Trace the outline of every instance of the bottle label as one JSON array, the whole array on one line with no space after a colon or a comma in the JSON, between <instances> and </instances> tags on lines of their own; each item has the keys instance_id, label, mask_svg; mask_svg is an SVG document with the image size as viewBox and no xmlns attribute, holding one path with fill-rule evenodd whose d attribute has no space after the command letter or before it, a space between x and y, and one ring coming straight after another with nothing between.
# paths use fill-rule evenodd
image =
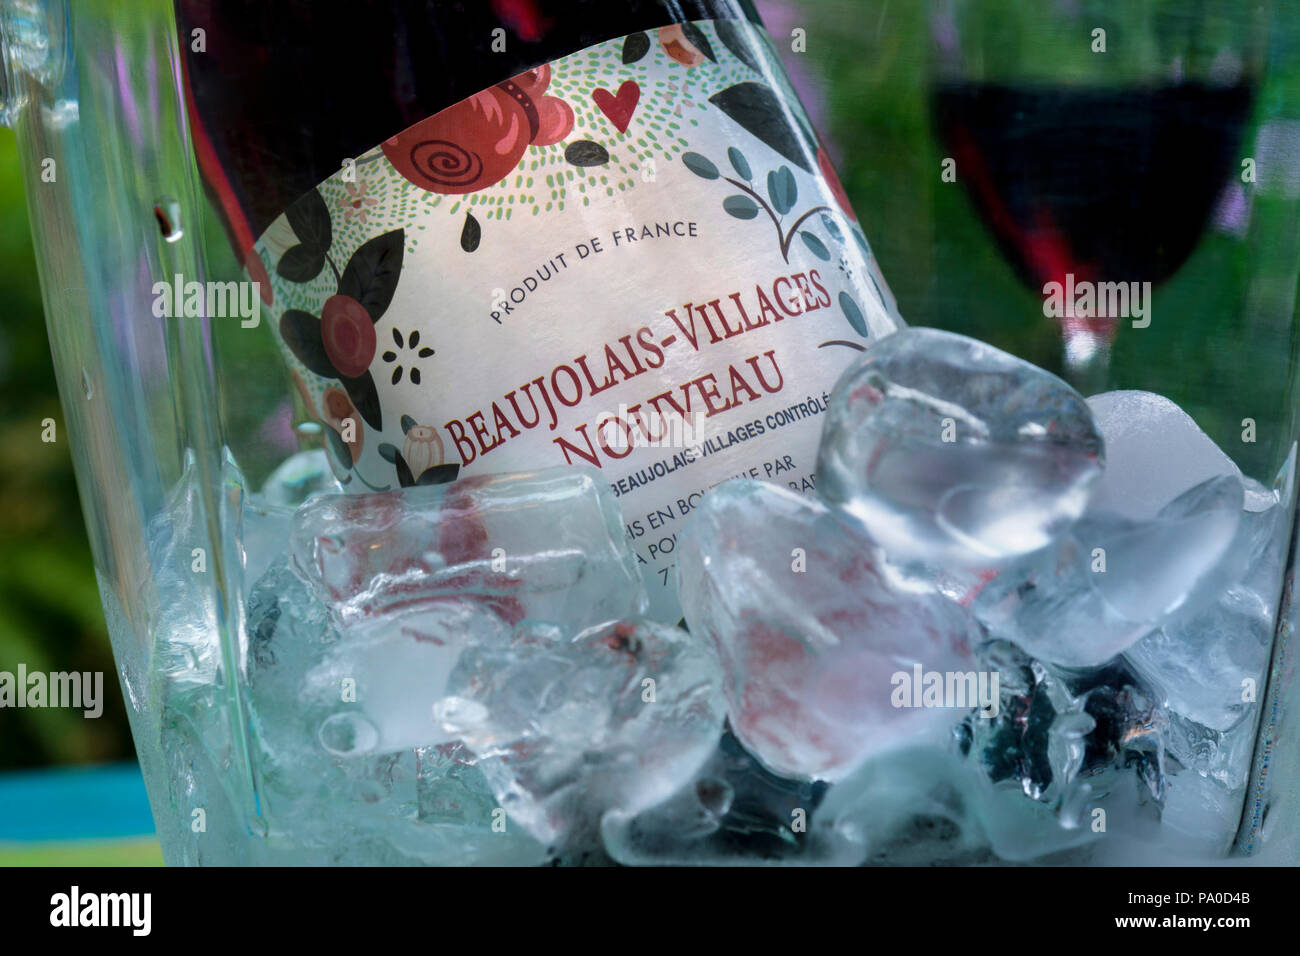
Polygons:
<instances>
[{"instance_id":1,"label":"bottle label","mask_svg":"<svg viewBox=\"0 0 1300 956\"><path fill-rule=\"evenodd\" d=\"M334 471L349 490L362 492L565 464L595 468L617 497L658 619L678 620L673 551L684 521L710 487L735 476L771 480L804 492L815 488L814 461L829 389L866 342L901 325L896 305L841 186L763 30L744 21L717 20L675 25L602 43L515 77L422 121L343 167L274 222L255 246L269 274L280 343L301 398L324 428Z\"/></svg>"}]
</instances>

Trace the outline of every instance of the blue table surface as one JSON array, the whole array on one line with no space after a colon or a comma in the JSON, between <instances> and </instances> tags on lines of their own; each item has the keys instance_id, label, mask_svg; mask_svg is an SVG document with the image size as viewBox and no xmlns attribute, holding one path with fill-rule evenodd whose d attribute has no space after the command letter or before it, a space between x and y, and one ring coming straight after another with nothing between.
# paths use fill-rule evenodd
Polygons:
<instances>
[{"instance_id":1,"label":"blue table surface","mask_svg":"<svg viewBox=\"0 0 1300 956\"><path fill-rule=\"evenodd\" d=\"M139 765L132 763L0 773L0 842L17 842L106 839L146 836L154 834L154 826Z\"/></svg>"}]
</instances>

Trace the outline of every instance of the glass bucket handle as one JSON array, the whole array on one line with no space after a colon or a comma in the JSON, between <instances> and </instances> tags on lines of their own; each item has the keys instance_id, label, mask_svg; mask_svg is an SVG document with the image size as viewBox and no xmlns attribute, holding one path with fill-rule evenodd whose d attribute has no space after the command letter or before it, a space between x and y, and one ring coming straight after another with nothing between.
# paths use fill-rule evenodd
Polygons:
<instances>
[{"instance_id":1,"label":"glass bucket handle","mask_svg":"<svg viewBox=\"0 0 1300 956\"><path fill-rule=\"evenodd\" d=\"M0 0L0 125L12 127L18 113L28 101L26 84L33 83L52 88L57 86L62 79L67 59L67 0Z\"/></svg>"}]
</instances>

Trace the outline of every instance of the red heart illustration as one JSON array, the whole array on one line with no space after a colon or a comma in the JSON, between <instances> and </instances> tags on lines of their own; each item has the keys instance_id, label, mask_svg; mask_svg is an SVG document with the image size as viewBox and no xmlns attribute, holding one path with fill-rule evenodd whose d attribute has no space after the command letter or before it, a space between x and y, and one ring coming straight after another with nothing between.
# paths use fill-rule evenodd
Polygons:
<instances>
[{"instance_id":1,"label":"red heart illustration","mask_svg":"<svg viewBox=\"0 0 1300 956\"><path fill-rule=\"evenodd\" d=\"M621 133L626 132L639 101L641 90L635 81L628 80L621 85L616 96L603 87L594 91L593 99L596 104Z\"/></svg>"}]
</instances>

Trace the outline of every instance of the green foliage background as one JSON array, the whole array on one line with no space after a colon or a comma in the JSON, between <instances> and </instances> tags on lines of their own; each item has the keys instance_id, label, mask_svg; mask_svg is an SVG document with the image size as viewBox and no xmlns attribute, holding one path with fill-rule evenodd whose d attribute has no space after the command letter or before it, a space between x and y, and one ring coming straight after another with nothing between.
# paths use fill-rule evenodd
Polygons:
<instances>
[{"instance_id":1,"label":"green foliage background","mask_svg":"<svg viewBox=\"0 0 1300 956\"><path fill-rule=\"evenodd\" d=\"M103 671L105 711L99 720L86 720L79 711L54 708L0 710L0 769L48 764L129 759L133 753L92 566L52 367L14 135L0 128L0 671L15 671L19 662L36 671ZM42 442L43 420L55 420L57 441Z\"/></svg>"}]
</instances>

